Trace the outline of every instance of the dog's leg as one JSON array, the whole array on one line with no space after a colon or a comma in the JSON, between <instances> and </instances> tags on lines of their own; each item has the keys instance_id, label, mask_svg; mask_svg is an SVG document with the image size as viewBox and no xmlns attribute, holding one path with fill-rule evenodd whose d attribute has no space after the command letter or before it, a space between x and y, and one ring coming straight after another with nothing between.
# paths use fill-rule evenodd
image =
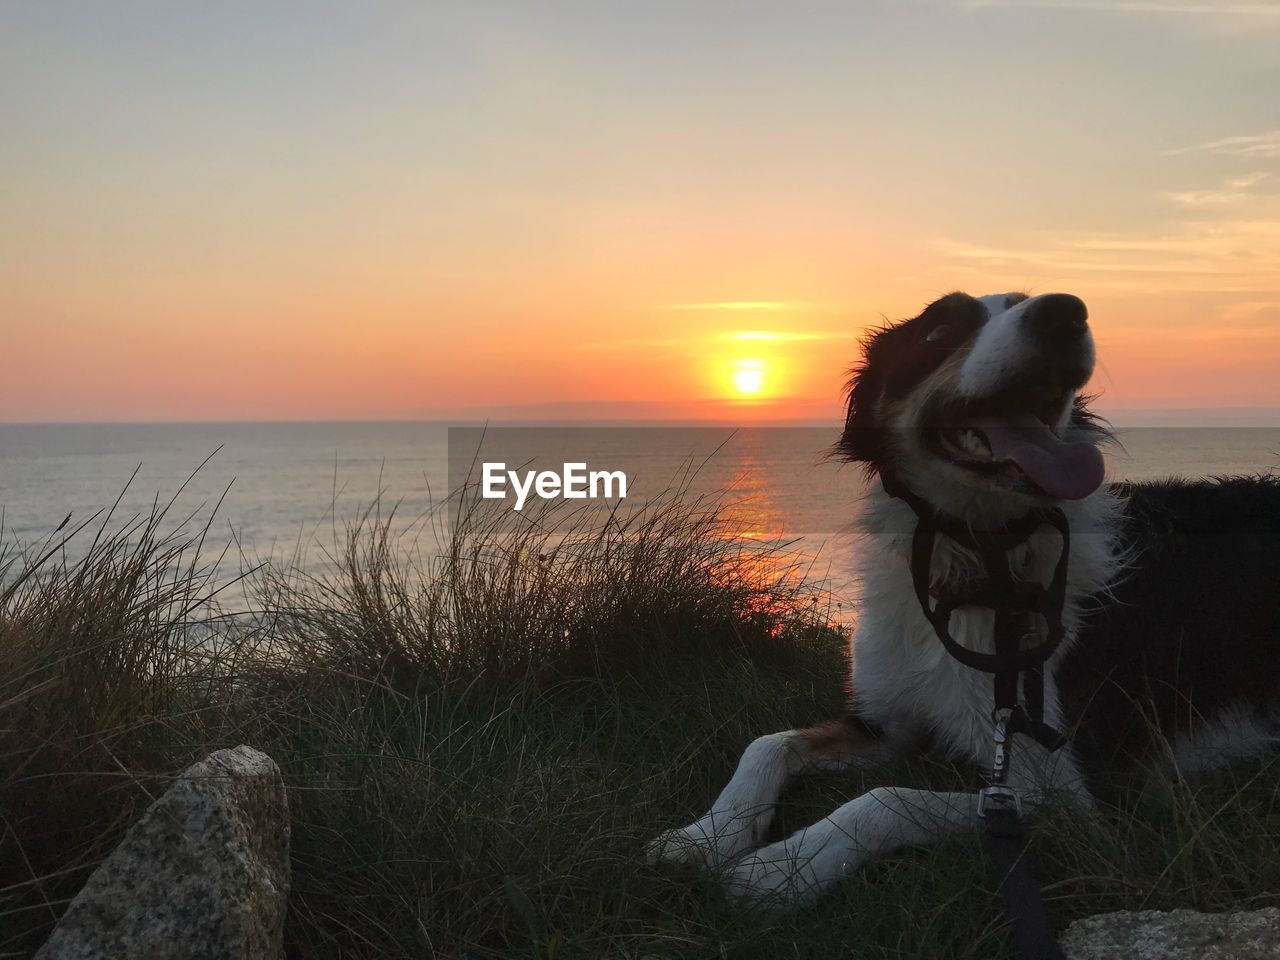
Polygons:
<instances>
[{"instance_id":1,"label":"dog's leg","mask_svg":"<svg viewBox=\"0 0 1280 960\"><path fill-rule=\"evenodd\" d=\"M751 852L729 866L727 882L731 895L750 900L773 899L793 906L813 899L832 883L876 858L902 848L930 843L959 830L978 830L977 794L879 786L845 804L823 820L781 841ZM1081 810L1091 810L1093 802L1069 750L1053 754L1035 743L1020 744L1007 782L1021 797L1024 814L1034 810L1049 792L1075 803Z\"/></svg>"},{"instance_id":2,"label":"dog's leg","mask_svg":"<svg viewBox=\"0 0 1280 960\"><path fill-rule=\"evenodd\" d=\"M646 846L650 861L692 862L714 867L723 864L758 843L772 820L779 797L792 776L877 766L892 758L901 739L871 727L853 715L812 728L787 731L760 737L748 746L729 782L704 817L686 827L665 833Z\"/></svg>"},{"instance_id":3,"label":"dog's leg","mask_svg":"<svg viewBox=\"0 0 1280 960\"><path fill-rule=\"evenodd\" d=\"M880 856L908 847L931 843L959 830L977 830L981 824L977 814L977 794L879 786L841 806L825 819L780 841L755 850L728 866L727 884L730 894L746 900L771 900L795 906L812 900L834 882ZM1074 803L1081 810L1093 809L1092 799L1070 750L1049 752L1035 742L1019 743L1008 778L1009 785L1017 790L1025 814L1035 810L1049 793Z\"/></svg>"},{"instance_id":4,"label":"dog's leg","mask_svg":"<svg viewBox=\"0 0 1280 960\"><path fill-rule=\"evenodd\" d=\"M938 792L915 789L878 787L843 805L825 819L792 835L787 839L753 851L731 866L727 884L731 895L748 900L775 900L784 905L798 905L812 900L828 886L876 857L902 848L931 842L950 832L978 827L975 793Z\"/></svg>"}]
</instances>

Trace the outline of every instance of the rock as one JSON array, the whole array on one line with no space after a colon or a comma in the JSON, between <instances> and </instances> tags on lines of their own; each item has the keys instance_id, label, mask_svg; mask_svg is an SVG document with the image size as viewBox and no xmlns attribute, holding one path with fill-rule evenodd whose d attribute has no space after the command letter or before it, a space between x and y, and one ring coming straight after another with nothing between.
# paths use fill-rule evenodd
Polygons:
<instances>
[{"instance_id":1,"label":"rock","mask_svg":"<svg viewBox=\"0 0 1280 960\"><path fill-rule=\"evenodd\" d=\"M1113 960L1118 957L1133 960L1273 960L1280 957L1280 908L1267 908L1254 911L1210 914L1190 910L1158 911L1121 911L1093 916L1073 922L1060 939L1069 960Z\"/></svg>"},{"instance_id":2,"label":"rock","mask_svg":"<svg viewBox=\"0 0 1280 960\"><path fill-rule=\"evenodd\" d=\"M112 855L94 872L36 956L36 960L81 960L115 958L207 960L275 960L282 955L282 937L290 875L288 854L289 824L286 795L278 768L272 759L248 746L216 752L188 769L133 825Z\"/></svg>"}]
</instances>

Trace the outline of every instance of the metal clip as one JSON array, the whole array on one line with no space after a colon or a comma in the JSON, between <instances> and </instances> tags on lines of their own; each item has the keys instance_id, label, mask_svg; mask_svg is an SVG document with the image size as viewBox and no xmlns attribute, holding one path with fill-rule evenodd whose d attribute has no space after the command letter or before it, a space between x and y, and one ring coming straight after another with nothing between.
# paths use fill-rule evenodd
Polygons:
<instances>
[{"instance_id":1,"label":"metal clip","mask_svg":"<svg viewBox=\"0 0 1280 960\"><path fill-rule=\"evenodd\" d=\"M1022 811L1019 795L1013 788L1006 785L991 785L978 790L977 809L977 816L984 819L988 809L998 812L1005 812L1012 811L1016 817L1021 817Z\"/></svg>"},{"instance_id":2,"label":"metal clip","mask_svg":"<svg viewBox=\"0 0 1280 960\"><path fill-rule=\"evenodd\" d=\"M1007 747L1011 735L1008 730L1013 711L1009 710L997 710L993 712L994 728L993 735L994 749L991 776L991 784L978 791L977 814L979 818L984 818L988 809L1004 812L1011 812L1017 817L1021 817L1021 806L1020 799L1016 791L1005 783L1008 770L1009 751Z\"/></svg>"},{"instance_id":3,"label":"metal clip","mask_svg":"<svg viewBox=\"0 0 1280 960\"><path fill-rule=\"evenodd\" d=\"M1007 776L1008 754L1006 747L1009 738L1008 727L1011 711L1006 711L1003 716L995 716L995 727L993 735L994 749L991 777L991 782L996 785L1003 785Z\"/></svg>"}]
</instances>

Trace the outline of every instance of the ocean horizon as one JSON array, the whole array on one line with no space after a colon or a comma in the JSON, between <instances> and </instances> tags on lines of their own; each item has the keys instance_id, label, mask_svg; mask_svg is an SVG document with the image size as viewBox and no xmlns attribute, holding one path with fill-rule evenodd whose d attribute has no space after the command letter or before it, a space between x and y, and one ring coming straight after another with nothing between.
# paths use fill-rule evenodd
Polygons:
<instances>
[{"instance_id":1,"label":"ocean horizon","mask_svg":"<svg viewBox=\"0 0 1280 960\"><path fill-rule=\"evenodd\" d=\"M227 573L269 559L320 571L329 564L348 526L371 510L395 514L394 530L420 552L431 553L440 543L449 520L441 505L458 482L458 463L450 476L450 423L439 421L298 421L93 424L0 424L0 540L19 549L45 543L65 519L65 530L112 509L116 526L176 497L168 518L208 526L207 551L227 550ZM815 573L839 584L848 565L847 529L862 482L860 469L825 458L837 432L834 426L697 426L649 427L593 425L491 428L490 437L517 436L526 449L557 462L570 456L625 470L634 478L627 508L680 487L685 495L720 500L739 534L795 552ZM1280 427L1132 427L1117 427L1117 443L1108 453L1110 477L1125 480L1273 472L1280 469ZM472 445L483 430L454 431Z\"/></svg>"}]
</instances>

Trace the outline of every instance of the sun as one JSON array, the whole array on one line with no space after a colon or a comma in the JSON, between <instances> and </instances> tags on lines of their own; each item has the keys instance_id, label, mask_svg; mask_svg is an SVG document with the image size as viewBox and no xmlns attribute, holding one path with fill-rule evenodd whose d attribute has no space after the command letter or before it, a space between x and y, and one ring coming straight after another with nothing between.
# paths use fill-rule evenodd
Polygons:
<instances>
[{"instance_id":1,"label":"sun","mask_svg":"<svg viewBox=\"0 0 1280 960\"><path fill-rule=\"evenodd\" d=\"M756 397L762 393L766 384L766 365L763 361L756 359L743 359L736 362L732 378L734 387L739 395L745 397Z\"/></svg>"}]
</instances>

